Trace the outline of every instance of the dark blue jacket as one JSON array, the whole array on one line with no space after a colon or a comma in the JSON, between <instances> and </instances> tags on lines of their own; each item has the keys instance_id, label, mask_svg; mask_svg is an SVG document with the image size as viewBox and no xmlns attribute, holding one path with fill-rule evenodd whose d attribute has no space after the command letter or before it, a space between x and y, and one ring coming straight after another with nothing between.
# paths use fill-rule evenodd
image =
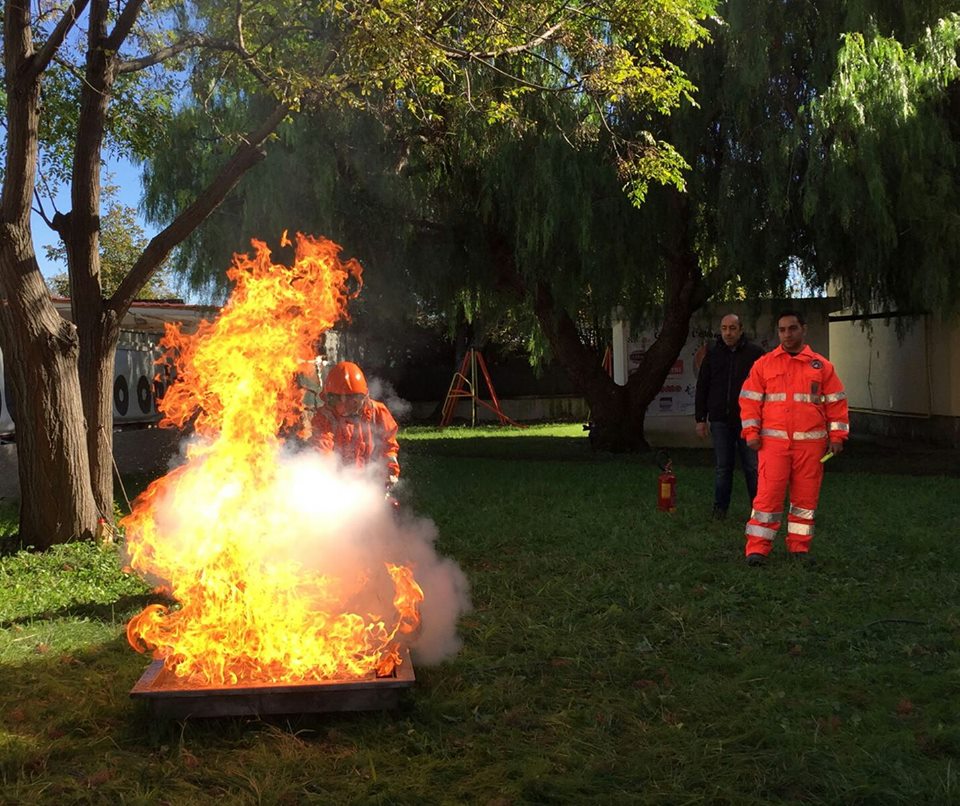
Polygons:
<instances>
[{"instance_id":1,"label":"dark blue jacket","mask_svg":"<svg viewBox=\"0 0 960 806\"><path fill-rule=\"evenodd\" d=\"M727 422L739 429L740 423L739 394L754 362L765 353L762 348L742 336L734 348L729 348L719 336L715 344L711 346L700 367L697 379L695 405L695 421Z\"/></svg>"}]
</instances>

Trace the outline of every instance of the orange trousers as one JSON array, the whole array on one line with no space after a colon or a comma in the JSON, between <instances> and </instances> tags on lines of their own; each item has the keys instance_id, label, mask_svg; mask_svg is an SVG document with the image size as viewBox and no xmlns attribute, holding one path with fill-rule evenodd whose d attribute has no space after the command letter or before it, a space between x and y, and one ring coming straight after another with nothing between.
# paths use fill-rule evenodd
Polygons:
<instances>
[{"instance_id":1,"label":"orange trousers","mask_svg":"<svg viewBox=\"0 0 960 806\"><path fill-rule=\"evenodd\" d=\"M757 494L753 502L753 510L746 526L746 554L768 555L782 520L785 495L789 486L789 504L786 543L787 550L792 553L808 552L813 535L815 516L824 469L820 460L826 451L826 442L822 440L787 440L764 438L759 455Z\"/></svg>"}]
</instances>

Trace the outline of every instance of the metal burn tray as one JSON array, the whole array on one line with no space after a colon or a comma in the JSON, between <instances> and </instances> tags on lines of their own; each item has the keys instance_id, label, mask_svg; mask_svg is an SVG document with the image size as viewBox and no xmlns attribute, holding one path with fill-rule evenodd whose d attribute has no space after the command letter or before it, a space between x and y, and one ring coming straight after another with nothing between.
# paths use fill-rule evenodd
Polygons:
<instances>
[{"instance_id":1,"label":"metal burn tray","mask_svg":"<svg viewBox=\"0 0 960 806\"><path fill-rule=\"evenodd\" d=\"M415 676L408 650L401 651L402 661L389 677L290 683L250 683L239 686L203 687L189 686L163 667L163 662L158 660L151 663L130 692L131 699L146 701L156 718L182 719L204 717L249 716L376 710L390 709L397 706L402 691L415 685Z\"/></svg>"}]
</instances>

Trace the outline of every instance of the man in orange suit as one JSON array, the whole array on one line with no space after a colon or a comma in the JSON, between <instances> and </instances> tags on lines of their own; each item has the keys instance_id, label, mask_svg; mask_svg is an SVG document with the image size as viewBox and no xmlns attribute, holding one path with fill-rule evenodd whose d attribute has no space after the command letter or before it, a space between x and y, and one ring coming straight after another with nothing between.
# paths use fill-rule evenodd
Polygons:
<instances>
[{"instance_id":1,"label":"man in orange suit","mask_svg":"<svg viewBox=\"0 0 960 806\"><path fill-rule=\"evenodd\" d=\"M384 481L390 486L396 483L400 472L398 461L399 445L397 439L398 425L385 404L370 398L366 379L359 366L351 362L339 362L329 369L320 396L325 405L318 407L311 421L311 443L323 453L336 453L345 464L362 467L376 463L382 468Z\"/></svg>"},{"instance_id":2,"label":"man in orange suit","mask_svg":"<svg viewBox=\"0 0 960 806\"><path fill-rule=\"evenodd\" d=\"M758 487L751 516L746 526L746 560L752 566L762 565L772 549L772 543L782 521L784 500L788 487L790 492L786 545L792 559L807 559L814 530L815 515L823 473L825 455L840 453L849 434L849 419L845 392L832 364L805 344L807 327L802 315L794 311L784 311L778 318L779 347L766 354L755 362L740 392L742 435L748 447L759 452Z\"/></svg>"}]
</instances>

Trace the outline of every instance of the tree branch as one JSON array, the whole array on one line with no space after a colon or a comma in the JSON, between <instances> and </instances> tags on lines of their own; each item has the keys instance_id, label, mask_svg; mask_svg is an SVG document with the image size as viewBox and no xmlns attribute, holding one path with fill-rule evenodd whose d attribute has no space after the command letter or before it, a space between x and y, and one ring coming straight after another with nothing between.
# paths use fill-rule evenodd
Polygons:
<instances>
[{"instance_id":1,"label":"tree branch","mask_svg":"<svg viewBox=\"0 0 960 806\"><path fill-rule=\"evenodd\" d=\"M63 15L40 50L36 52L31 60L25 76L26 80L31 81L39 77L46 69L68 34L87 5L90 0L75 0L64 11Z\"/></svg>"},{"instance_id":2,"label":"tree branch","mask_svg":"<svg viewBox=\"0 0 960 806\"><path fill-rule=\"evenodd\" d=\"M145 69L174 57L187 50L207 44L207 40L202 35L196 34L190 34L184 39L150 54L138 58L120 62L117 67L117 73L130 73Z\"/></svg>"},{"instance_id":3,"label":"tree branch","mask_svg":"<svg viewBox=\"0 0 960 806\"><path fill-rule=\"evenodd\" d=\"M482 58L477 57L475 58L471 57L474 61L500 75L517 84L542 92L552 93L567 92L579 86L579 82L558 87L549 87L529 81L507 71L501 69L492 63Z\"/></svg>"},{"instance_id":4,"label":"tree branch","mask_svg":"<svg viewBox=\"0 0 960 806\"><path fill-rule=\"evenodd\" d=\"M34 198L36 202L36 207L32 208L50 228L54 229L53 221L46 213L42 198L38 190L35 187L34 192Z\"/></svg>"},{"instance_id":5,"label":"tree branch","mask_svg":"<svg viewBox=\"0 0 960 806\"><path fill-rule=\"evenodd\" d=\"M478 60L492 59L504 56L513 55L528 51L549 41L563 26L562 22L552 26L545 32L524 43L495 51L479 52L468 51L449 45L444 44L426 34L420 33L423 37L449 55L459 59Z\"/></svg>"},{"instance_id":6,"label":"tree branch","mask_svg":"<svg viewBox=\"0 0 960 806\"><path fill-rule=\"evenodd\" d=\"M117 53L129 34L140 13L145 0L130 0L123 8L112 31L104 42L104 46L107 50Z\"/></svg>"},{"instance_id":7,"label":"tree branch","mask_svg":"<svg viewBox=\"0 0 960 806\"><path fill-rule=\"evenodd\" d=\"M562 20L542 35L538 35L518 24L509 25L483 2L478 0L478 4L482 10L490 19L492 24L512 28L531 38L530 47L534 47L547 41L563 23ZM570 7L571 3L567 0L546 16L540 24L536 26L535 30L539 30L550 23L552 19L556 19L566 12L571 11ZM505 55L515 48L525 46L514 46L512 48L493 55ZM545 37L542 41L536 42L537 37Z\"/></svg>"},{"instance_id":8,"label":"tree branch","mask_svg":"<svg viewBox=\"0 0 960 806\"><path fill-rule=\"evenodd\" d=\"M250 133L206 189L163 230L153 238L106 305L120 317L126 312L138 293L174 248L184 241L220 204L247 171L263 158L262 144L276 129L292 108L292 104L284 102L278 104L258 129Z\"/></svg>"}]
</instances>

